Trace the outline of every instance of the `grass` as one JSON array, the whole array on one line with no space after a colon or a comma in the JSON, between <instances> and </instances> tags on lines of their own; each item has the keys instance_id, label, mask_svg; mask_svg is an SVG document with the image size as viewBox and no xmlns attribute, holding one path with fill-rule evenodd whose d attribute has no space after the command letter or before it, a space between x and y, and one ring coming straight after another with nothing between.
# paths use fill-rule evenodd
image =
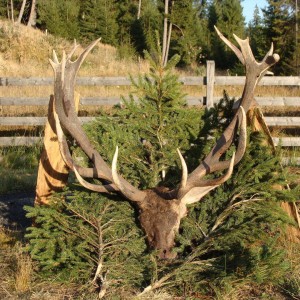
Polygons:
<instances>
[{"instance_id":1,"label":"grass","mask_svg":"<svg viewBox=\"0 0 300 300\"><path fill-rule=\"evenodd\" d=\"M52 70L49 63L49 58L52 57L52 51L56 50L59 58L64 50L68 51L73 47L73 43L51 35L47 35L41 31L33 29L23 25L14 25L10 22L0 20L0 68L2 76L8 76L27 77L31 76L42 77L52 76ZM90 75L92 70L94 76L123 76L131 73L144 72L148 70L148 64L142 60L130 60L118 59L118 52L114 47L100 43L99 46L95 48L86 60L81 69L80 76L85 76ZM82 51L83 47L79 46L78 53Z\"/></svg>"},{"instance_id":2,"label":"grass","mask_svg":"<svg viewBox=\"0 0 300 300\"><path fill-rule=\"evenodd\" d=\"M6 194L10 193L34 191L35 186L36 182L37 170L41 148L41 145L37 145L33 147L16 147L0 148L0 176L1 180L0 189L0 194Z\"/></svg>"}]
</instances>

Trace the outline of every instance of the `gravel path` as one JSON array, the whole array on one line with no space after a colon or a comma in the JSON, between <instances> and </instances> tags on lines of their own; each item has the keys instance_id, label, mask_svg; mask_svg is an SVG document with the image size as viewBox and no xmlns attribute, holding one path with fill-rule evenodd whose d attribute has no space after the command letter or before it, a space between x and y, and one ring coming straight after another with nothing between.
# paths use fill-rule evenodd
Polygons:
<instances>
[{"instance_id":1,"label":"gravel path","mask_svg":"<svg viewBox=\"0 0 300 300\"><path fill-rule=\"evenodd\" d=\"M34 196L34 192L29 193L20 193L4 195L0 195L0 226L9 227L7 228L14 229L23 230L31 224L31 221L25 217L26 212L24 211L23 206L26 205L33 206Z\"/></svg>"}]
</instances>

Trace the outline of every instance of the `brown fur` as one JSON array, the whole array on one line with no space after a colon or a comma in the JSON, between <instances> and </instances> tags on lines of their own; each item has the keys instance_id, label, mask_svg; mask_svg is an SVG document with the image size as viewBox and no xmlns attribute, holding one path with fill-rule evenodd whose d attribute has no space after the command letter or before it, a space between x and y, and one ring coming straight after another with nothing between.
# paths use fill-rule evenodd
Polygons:
<instances>
[{"instance_id":1,"label":"brown fur","mask_svg":"<svg viewBox=\"0 0 300 300\"><path fill-rule=\"evenodd\" d=\"M145 231L148 242L151 247L158 250L159 257L163 259L171 259L176 257L176 254L171 251L173 247L176 234L178 231L181 218L185 216L186 211L185 206L181 205L179 200L174 199L172 200L166 200L159 195L156 190L148 190L146 198L143 202L138 203L140 210L140 217L139 217L141 225Z\"/></svg>"}]
</instances>

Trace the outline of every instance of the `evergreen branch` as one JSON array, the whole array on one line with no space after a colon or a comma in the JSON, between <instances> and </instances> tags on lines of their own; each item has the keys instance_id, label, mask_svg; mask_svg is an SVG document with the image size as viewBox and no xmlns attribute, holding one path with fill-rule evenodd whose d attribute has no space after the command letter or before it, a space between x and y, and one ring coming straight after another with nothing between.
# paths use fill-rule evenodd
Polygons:
<instances>
[{"instance_id":1,"label":"evergreen branch","mask_svg":"<svg viewBox=\"0 0 300 300\"><path fill-rule=\"evenodd\" d=\"M137 295L137 298L139 298L149 292L162 287L168 284L169 283L164 283L176 274L175 269L174 271L169 273L161 278L161 279L157 281L153 284L146 287L142 292Z\"/></svg>"},{"instance_id":2,"label":"evergreen branch","mask_svg":"<svg viewBox=\"0 0 300 300\"><path fill-rule=\"evenodd\" d=\"M101 217L99 221L99 219L97 219L97 225L98 231L97 229L98 235L98 262L96 271L94 277L92 281L93 284L96 284L96 281L99 277L100 281L100 285L101 283L100 290L98 296L99 299L102 299L105 295L108 287L108 283L106 279L106 277L108 273L108 271L103 275L102 276L103 258L103 253L105 246L103 242L102 228L101 223ZM105 208L104 211L106 210Z\"/></svg>"},{"instance_id":3,"label":"evergreen branch","mask_svg":"<svg viewBox=\"0 0 300 300\"><path fill-rule=\"evenodd\" d=\"M86 239L89 244L94 247L97 247L97 245L90 240L90 236L84 233L84 231L81 231L81 234L80 234L75 231L76 229L76 228L74 229L70 227L71 225L71 224L67 222L62 222L64 221L63 219L58 217L58 215L55 215L55 220L62 226L61 230L68 234L71 234L75 236L81 240L82 239L82 235L83 235L88 238ZM93 232L89 230L85 227L80 228L88 231L94 235L96 235L95 232Z\"/></svg>"},{"instance_id":4,"label":"evergreen branch","mask_svg":"<svg viewBox=\"0 0 300 300\"><path fill-rule=\"evenodd\" d=\"M243 200L235 203L226 208L220 215L217 219L214 225L210 231L207 236L208 237L217 229L230 214L232 210L241 205L246 203L260 201L266 200L262 198L253 198L257 195L253 195L250 199Z\"/></svg>"},{"instance_id":5,"label":"evergreen branch","mask_svg":"<svg viewBox=\"0 0 300 300\"><path fill-rule=\"evenodd\" d=\"M70 207L67 208L73 213L73 214L82 219L92 226L93 228L97 230L97 226L91 221L85 217L81 214L77 212L77 211Z\"/></svg>"},{"instance_id":6,"label":"evergreen branch","mask_svg":"<svg viewBox=\"0 0 300 300\"><path fill-rule=\"evenodd\" d=\"M208 236L204 231L200 225L198 224L200 223L196 223L197 228L198 228L206 239Z\"/></svg>"}]
</instances>

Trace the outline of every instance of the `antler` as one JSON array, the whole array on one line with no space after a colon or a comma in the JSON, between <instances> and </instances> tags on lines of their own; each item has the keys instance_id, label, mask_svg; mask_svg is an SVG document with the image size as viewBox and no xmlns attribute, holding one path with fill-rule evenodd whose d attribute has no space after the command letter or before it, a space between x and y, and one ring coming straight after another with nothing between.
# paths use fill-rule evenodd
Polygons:
<instances>
[{"instance_id":1,"label":"antler","mask_svg":"<svg viewBox=\"0 0 300 300\"><path fill-rule=\"evenodd\" d=\"M235 39L239 45L241 49L239 49L226 38L224 36L218 29L215 25L214 27L218 35L224 42L236 55L240 61L245 67L246 71L246 80L240 104L244 109L246 113L254 103L254 91L256 86L261 79L266 73L268 69L278 62L280 58L278 54L274 53L273 44L272 42L270 49L267 53L264 58L261 62L257 62L254 56L249 43L249 37L243 40L238 37L234 34L233 35Z\"/></svg>"},{"instance_id":2,"label":"antler","mask_svg":"<svg viewBox=\"0 0 300 300\"><path fill-rule=\"evenodd\" d=\"M77 47L75 44L69 55L64 54L60 63L54 51L53 56L53 61L50 61L54 71L55 79L54 91L55 97L55 115L58 138L62 155L66 163L75 173L80 183L87 188L94 191L103 192L113 192L120 191L124 196L133 201L142 202L146 197L146 191L140 191L120 176L117 173L117 167L118 147L113 158L112 170L106 163L100 155L94 148L88 139L82 128L75 109L74 98L74 90L77 73L82 63L87 55L99 41L99 39L88 46L82 53L76 61L72 62L71 58ZM279 56L273 53L273 45L269 51L261 62L257 62L254 57L249 44L249 39L243 40L234 35L235 38L240 46L240 50L224 37L216 27L216 30L221 39L232 49L239 59L245 65L246 71L246 80L240 106L231 122L208 155L194 171L188 176L186 163L179 150L178 151L182 165L183 173L180 185L176 190L166 193L165 199L179 199L181 203L188 204L198 201L211 190L223 183L231 176L234 166L240 161L244 154L246 147L246 113L254 102L254 90L256 85L269 68L279 60ZM93 163L94 168L84 168L75 164L69 151L66 139L61 128L60 123L75 140ZM222 155L226 152L233 143L239 129L239 137L236 151L230 160L221 160ZM99 185L92 184L84 180L82 177L99 178L109 184ZM223 176L216 179L203 179L206 175L218 171L227 170Z\"/></svg>"},{"instance_id":3,"label":"antler","mask_svg":"<svg viewBox=\"0 0 300 300\"><path fill-rule=\"evenodd\" d=\"M244 66L246 70L246 80L241 100L239 105L240 109L236 114L232 121L211 151L199 166L188 176L186 166L183 158L181 155L181 162L183 170L182 182L177 192L177 198L183 202L189 204L200 200L203 196L216 187L227 180L231 175L233 166L240 161L244 154L246 146L246 116L245 114L254 103L254 91L256 86L260 80L268 70L272 66L279 61L279 55L273 52L273 43L261 63L256 61L252 52L249 42L249 38L243 40L235 35L234 36L241 49L239 49L227 39L223 35L215 26L217 34L233 51ZM239 142L236 153L230 161L220 161L220 158L231 145L238 127L240 127L240 131ZM211 180L203 180L204 176L217 171L225 170L228 169L226 174L219 178Z\"/></svg>"},{"instance_id":4,"label":"antler","mask_svg":"<svg viewBox=\"0 0 300 300\"><path fill-rule=\"evenodd\" d=\"M58 136L62 156L69 168L73 170L78 179L81 184L89 189L96 191L103 192L120 191L124 196L133 201L139 202L144 200L145 196L144 192L137 189L119 175L113 174L111 169L92 145L82 128L81 123L77 116L74 100L74 92L77 73L81 65L88 54L100 40L99 38L88 46L75 61L71 61L71 58L77 48L76 42L71 52L67 56L64 51L61 62L59 62L56 53L53 51L53 60L49 60L54 71L54 79L55 117ZM71 155L60 124L64 127L67 131L77 142L82 149L93 163L94 168L83 168L76 165L73 160ZM84 180L81 176L98 178L111 183L106 185L99 185L91 184ZM117 178L117 182L113 181Z\"/></svg>"}]
</instances>

